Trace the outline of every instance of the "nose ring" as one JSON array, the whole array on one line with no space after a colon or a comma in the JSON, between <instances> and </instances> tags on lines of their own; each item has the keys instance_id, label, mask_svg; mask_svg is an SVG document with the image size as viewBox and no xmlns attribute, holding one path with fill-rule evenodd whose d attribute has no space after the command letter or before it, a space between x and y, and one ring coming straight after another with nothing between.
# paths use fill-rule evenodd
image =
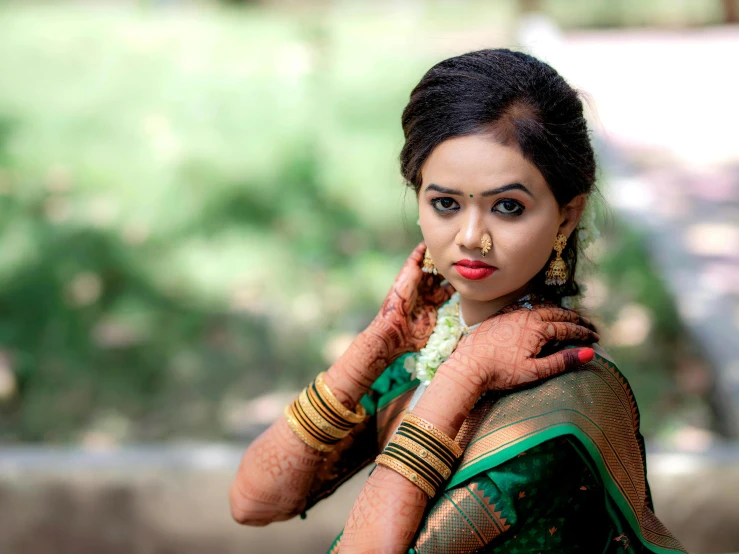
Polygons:
<instances>
[{"instance_id":1,"label":"nose ring","mask_svg":"<svg viewBox=\"0 0 739 554\"><path fill-rule=\"evenodd\" d=\"M484 258L486 254L490 249L492 245L491 241L488 237L487 235L484 235L481 240L482 244L482 248L481 253Z\"/></svg>"}]
</instances>

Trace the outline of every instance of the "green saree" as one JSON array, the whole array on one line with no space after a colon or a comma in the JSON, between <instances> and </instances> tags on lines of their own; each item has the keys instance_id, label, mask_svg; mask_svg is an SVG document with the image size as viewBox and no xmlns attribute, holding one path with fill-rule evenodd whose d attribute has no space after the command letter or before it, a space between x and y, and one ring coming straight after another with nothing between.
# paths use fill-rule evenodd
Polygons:
<instances>
[{"instance_id":1,"label":"green saree","mask_svg":"<svg viewBox=\"0 0 739 554\"><path fill-rule=\"evenodd\" d=\"M639 429L639 410L627 381L604 351L595 344L596 358L580 368L513 392L487 393L477 402L456 438L465 451L445 490L432 499L408 554L493 552L497 554L551 553L670 553L686 551L655 516L647 481L644 445ZM388 367L361 401L371 416L331 454L313 486L306 510L374 460L396 429L419 382L404 369L404 355ZM339 553L341 534L329 550L329 554Z\"/></svg>"}]
</instances>

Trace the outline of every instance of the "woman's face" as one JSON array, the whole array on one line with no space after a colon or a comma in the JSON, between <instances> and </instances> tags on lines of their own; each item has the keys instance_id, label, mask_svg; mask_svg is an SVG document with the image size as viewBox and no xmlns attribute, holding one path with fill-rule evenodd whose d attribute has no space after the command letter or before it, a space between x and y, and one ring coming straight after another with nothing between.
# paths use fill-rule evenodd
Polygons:
<instances>
[{"instance_id":1,"label":"woman's face","mask_svg":"<svg viewBox=\"0 0 739 554\"><path fill-rule=\"evenodd\" d=\"M480 302L486 302L524 290L528 283L548 262L558 231L569 237L579 218L582 208L576 213L560 209L544 178L535 165L525 159L517 148L502 145L483 135L472 135L446 140L434 149L422 167L422 184L418 197L421 230L429 252L438 270L463 297ZM496 268L492 274L480 280L472 280L461 276L454 266L461 260L481 261ZM486 233L493 243L484 258L481 253L482 238Z\"/></svg>"}]
</instances>

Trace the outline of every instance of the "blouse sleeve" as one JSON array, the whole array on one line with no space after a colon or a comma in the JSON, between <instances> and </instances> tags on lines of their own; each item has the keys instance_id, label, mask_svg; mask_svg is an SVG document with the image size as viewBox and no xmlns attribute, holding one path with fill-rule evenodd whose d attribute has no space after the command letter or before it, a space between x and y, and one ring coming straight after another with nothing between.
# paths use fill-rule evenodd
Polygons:
<instances>
[{"instance_id":1,"label":"blouse sleeve","mask_svg":"<svg viewBox=\"0 0 739 554\"><path fill-rule=\"evenodd\" d=\"M602 552L608 541L610 528L603 500L603 488L570 441L561 437L548 440L489 470L476 475L469 480L444 492L433 504L410 552L418 554L443 553L463 554L487 551L493 547L496 554L539 552Z\"/></svg>"}]
</instances>

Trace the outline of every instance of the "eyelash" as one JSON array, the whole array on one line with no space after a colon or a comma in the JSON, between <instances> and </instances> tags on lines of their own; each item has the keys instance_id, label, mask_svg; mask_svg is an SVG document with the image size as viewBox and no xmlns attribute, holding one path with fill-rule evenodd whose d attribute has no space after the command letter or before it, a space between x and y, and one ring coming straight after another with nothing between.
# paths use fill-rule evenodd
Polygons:
<instances>
[{"instance_id":1,"label":"eyelash","mask_svg":"<svg viewBox=\"0 0 739 554\"><path fill-rule=\"evenodd\" d=\"M497 212L507 217L518 217L522 215L525 209L525 207L518 201L511 199L500 199L494 206L494 207L502 203L512 203L518 206L518 210L514 212ZM458 211L450 208L446 209L440 209L437 207L437 203L443 200L450 200L456 203L456 201L449 197L442 197L436 198L429 202L439 215L445 215L452 211Z\"/></svg>"}]
</instances>

